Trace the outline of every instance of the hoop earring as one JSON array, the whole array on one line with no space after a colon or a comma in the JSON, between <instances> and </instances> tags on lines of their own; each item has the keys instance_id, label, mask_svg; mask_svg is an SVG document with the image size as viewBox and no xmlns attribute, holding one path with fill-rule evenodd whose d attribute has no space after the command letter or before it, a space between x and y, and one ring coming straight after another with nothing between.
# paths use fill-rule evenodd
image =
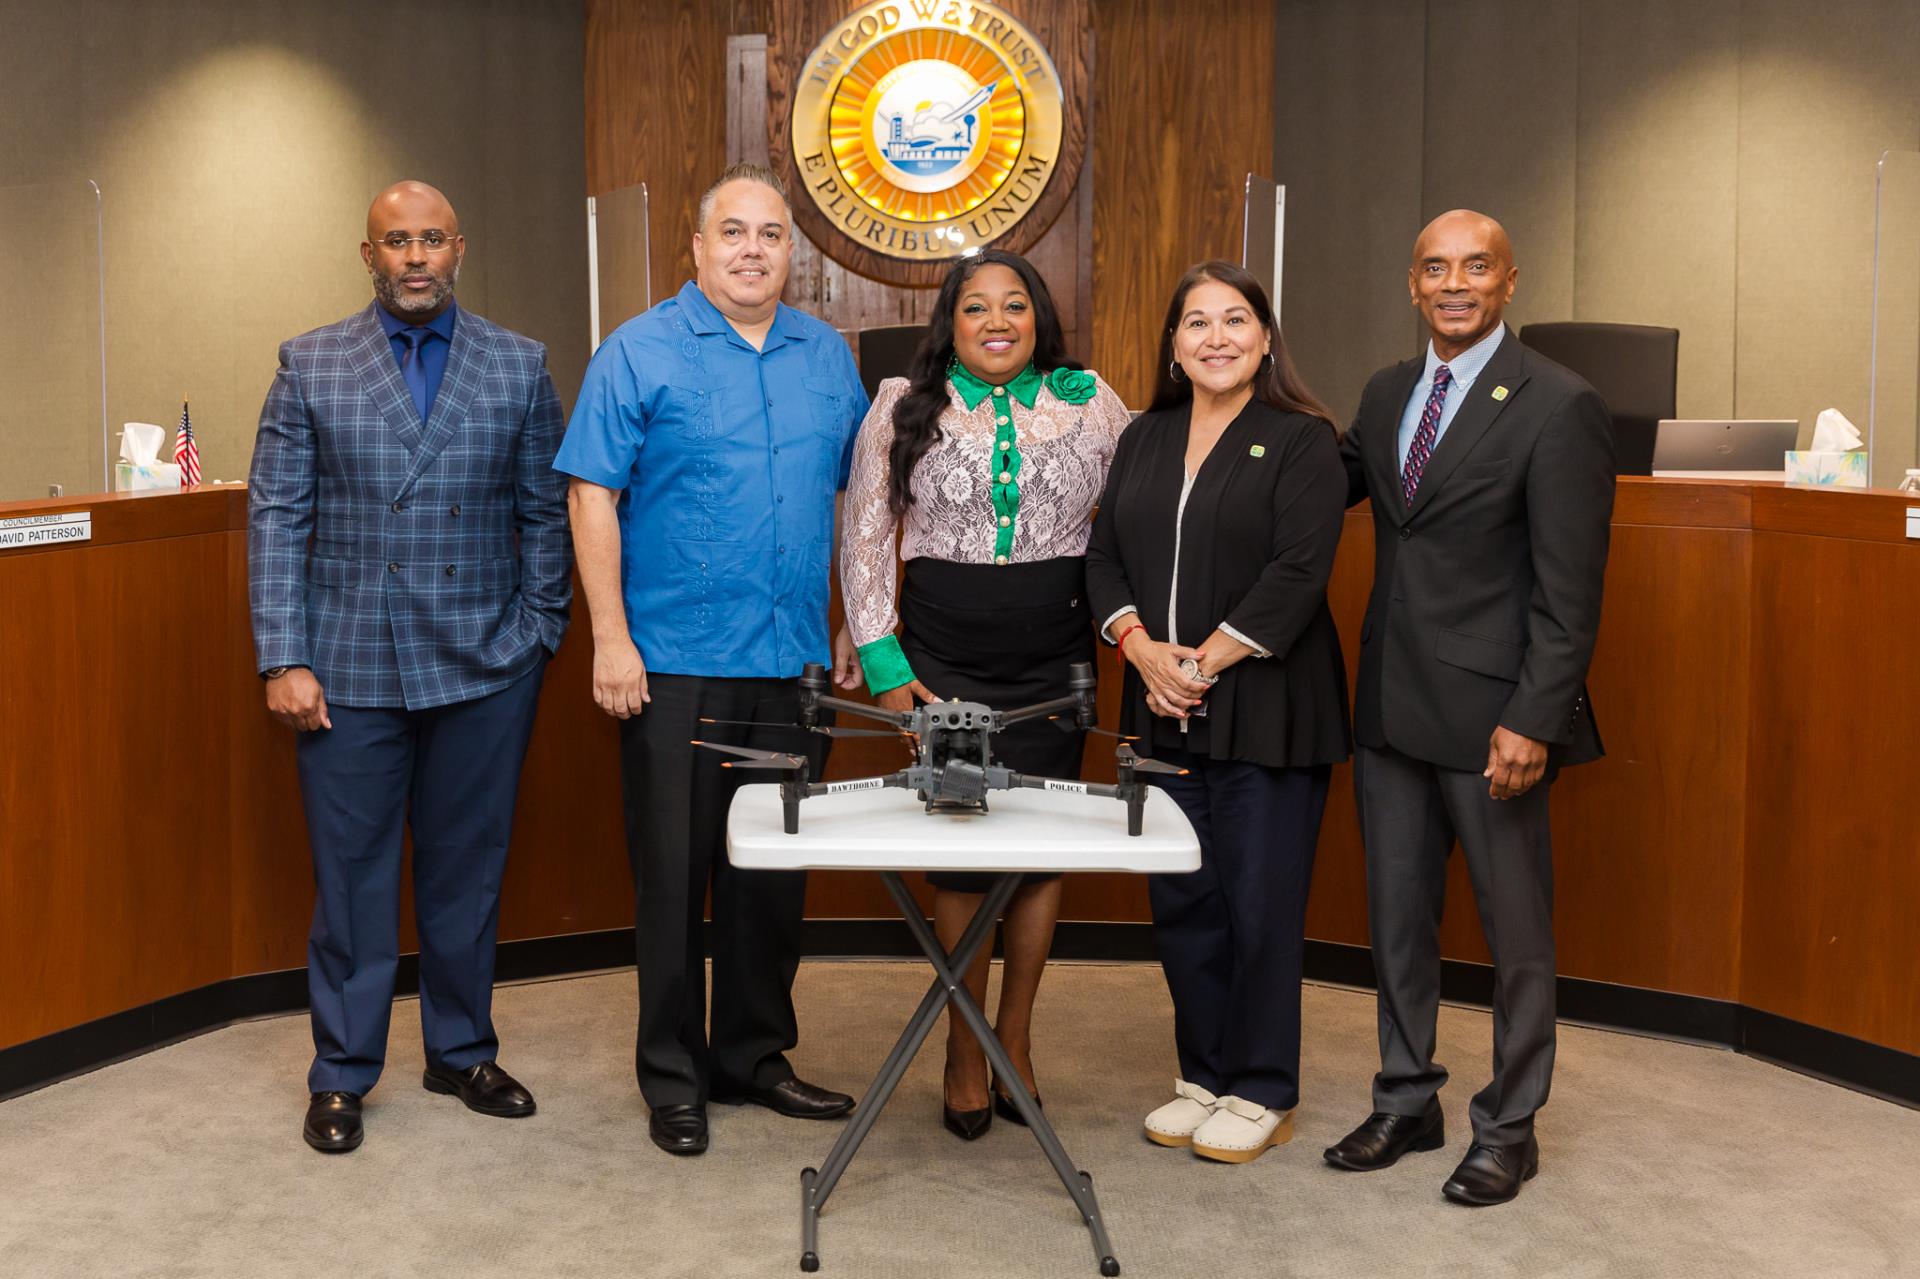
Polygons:
<instances>
[{"instance_id":1,"label":"hoop earring","mask_svg":"<svg viewBox=\"0 0 1920 1279\"><path fill-rule=\"evenodd\" d=\"M1170 360L1168 368L1168 374L1171 381L1178 383L1186 380L1185 376L1180 367L1176 359Z\"/></svg>"}]
</instances>

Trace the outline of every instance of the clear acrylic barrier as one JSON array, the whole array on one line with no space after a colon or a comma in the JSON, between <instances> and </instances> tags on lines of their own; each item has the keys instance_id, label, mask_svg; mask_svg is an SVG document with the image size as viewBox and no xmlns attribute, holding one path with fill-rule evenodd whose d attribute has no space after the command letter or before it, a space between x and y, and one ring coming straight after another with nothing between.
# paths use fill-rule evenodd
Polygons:
<instances>
[{"instance_id":1,"label":"clear acrylic barrier","mask_svg":"<svg viewBox=\"0 0 1920 1279\"><path fill-rule=\"evenodd\" d=\"M1908 468L1920 467L1920 151L1887 151L1879 158L1876 199L1871 383L1868 430L1871 486L1878 488L1896 488Z\"/></svg>"},{"instance_id":2,"label":"clear acrylic barrier","mask_svg":"<svg viewBox=\"0 0 1920 1279\"><path fill-rule=\"evenodd\" d=\"M591 341L595 350L607 334L651 306L648 192L644 182L587 200L590 285Z\"/></svg>"},{"instance_id":3,"label":"clear acrylic barrier","mask_svg":"<svg viewBox=\"0 0 1920 1279\"><path fill-rule=\"evenodd\" d=\"M1250 173L1246 179L1243 224L1242 264L1267 290L1276 319L1280 318L1282 310L1281 290L1285 216L1285 186Z\"/></svg>"},{"instance_id":4,"label":"clear acrylic barrier","mask_svg":"<svg viewBox=\"0 0 1920 1279\"><path fill-rule=\"evenodd\" d=\"M104 399L105 375L102 206L100 187L89 180L0 187L0 395L6 447L0 451L0 502L47 497L55 485L67 496L109 491L113 488Z\"/></svg>"}]
</instances>

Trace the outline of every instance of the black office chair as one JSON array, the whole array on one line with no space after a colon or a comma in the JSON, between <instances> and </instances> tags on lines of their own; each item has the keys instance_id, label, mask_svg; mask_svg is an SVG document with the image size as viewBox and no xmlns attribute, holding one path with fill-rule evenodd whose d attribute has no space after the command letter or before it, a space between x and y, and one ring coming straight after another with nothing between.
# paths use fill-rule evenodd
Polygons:
<instances>
[{"instance_id":1,"label":"black office chair","mask_svg":"<svg viewBox=\"0 0 1920 1279\"><path fill-rule=\"evenodd\" d=\"M1664 327L1607 323L1561 322L1528 324L1519 331L1522 343L1580 375L1600 394L1612 414L1615 431L1617 473L1629 475L1651 474L1656 424L1662 419L1672 419L1676 413L1678 329Z\"/></svg>"},{"instance_id":2,"label":"black office chair","mask_svg":"<svg viewBox=\"0 0 1920 1279\"><path fill-rule=\"evenodd\" d=\"M879 384L886 378L908 376L912 359L927 331L925 325L894 325L859 330L857 341L857 357L861 379L870 399L877 395Z\"/></svg>"}]
</instances>

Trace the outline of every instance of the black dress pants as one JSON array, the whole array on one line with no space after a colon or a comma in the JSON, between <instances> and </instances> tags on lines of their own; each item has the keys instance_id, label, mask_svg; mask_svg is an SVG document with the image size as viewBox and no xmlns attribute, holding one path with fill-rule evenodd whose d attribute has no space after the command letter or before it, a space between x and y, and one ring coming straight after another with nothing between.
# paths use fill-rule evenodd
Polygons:
<instances>
[{"instance_id":1,"label":"black dress pants","mask_svg":"<svg viewBox=\"0 0 1920 1279\"><path fill-rule=\"evenodd\" d=\"M1215 1094L1236 1096L1279 1111L1298 1106L1305 915L1317 841L1331 770L1330 766L1275 768L1155 747L1154 757L1189 770L1186 776L1152 774L1146 780L1169 793L1193 825L1202 851L1199 871L1148 876L1155 940L1174 1006L1176 1048L1182 1078Z\"/></svg>"},{"instance_id":2,"label":"black dress pants","mask_svg":"<svg viewBox=\"0 0 1920 1279\"><path fill-rule=\"evenodd\" d=\"M784 1055L798 1040L791 988L800 956L805 872L747 871L730 866L725 853L727 815L734 793L742 783L777 781L778 773L721 768L722 756L690 745L696 739L805 754L817 778L826 758L826 737L797 729L798 681L649 674L650 701L640 715L622 722L621 739L628 850L636 891L636 953L639 993L635 1072L647 1105L705 1104L710 1096L773 1086L794 1075ZM712 1007L709 1039L702 922L709 888L712 896ZM754 728L700 724L701 717L771 724Z\"/></svg>"}]
</instances>

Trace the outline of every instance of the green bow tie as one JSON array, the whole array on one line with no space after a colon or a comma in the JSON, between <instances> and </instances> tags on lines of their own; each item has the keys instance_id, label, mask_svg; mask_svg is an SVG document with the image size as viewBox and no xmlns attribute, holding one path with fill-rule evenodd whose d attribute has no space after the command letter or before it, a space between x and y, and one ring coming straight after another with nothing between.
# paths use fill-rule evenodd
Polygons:
<instances>
[{"instance_id":1,"label":"green bow tie","mask_svg":"<svg viewBox=\"0 0 1920 1279\"><path fill-rule=\"evenodd\" d=\"M997 389L974 374L956 358L950 361L948 369L949 380L970 412ZM1004 386L1005 392L1030 409L1034 407L1044 379L1030 362L1021 373Z\"/></svg>"}]
</instances>

